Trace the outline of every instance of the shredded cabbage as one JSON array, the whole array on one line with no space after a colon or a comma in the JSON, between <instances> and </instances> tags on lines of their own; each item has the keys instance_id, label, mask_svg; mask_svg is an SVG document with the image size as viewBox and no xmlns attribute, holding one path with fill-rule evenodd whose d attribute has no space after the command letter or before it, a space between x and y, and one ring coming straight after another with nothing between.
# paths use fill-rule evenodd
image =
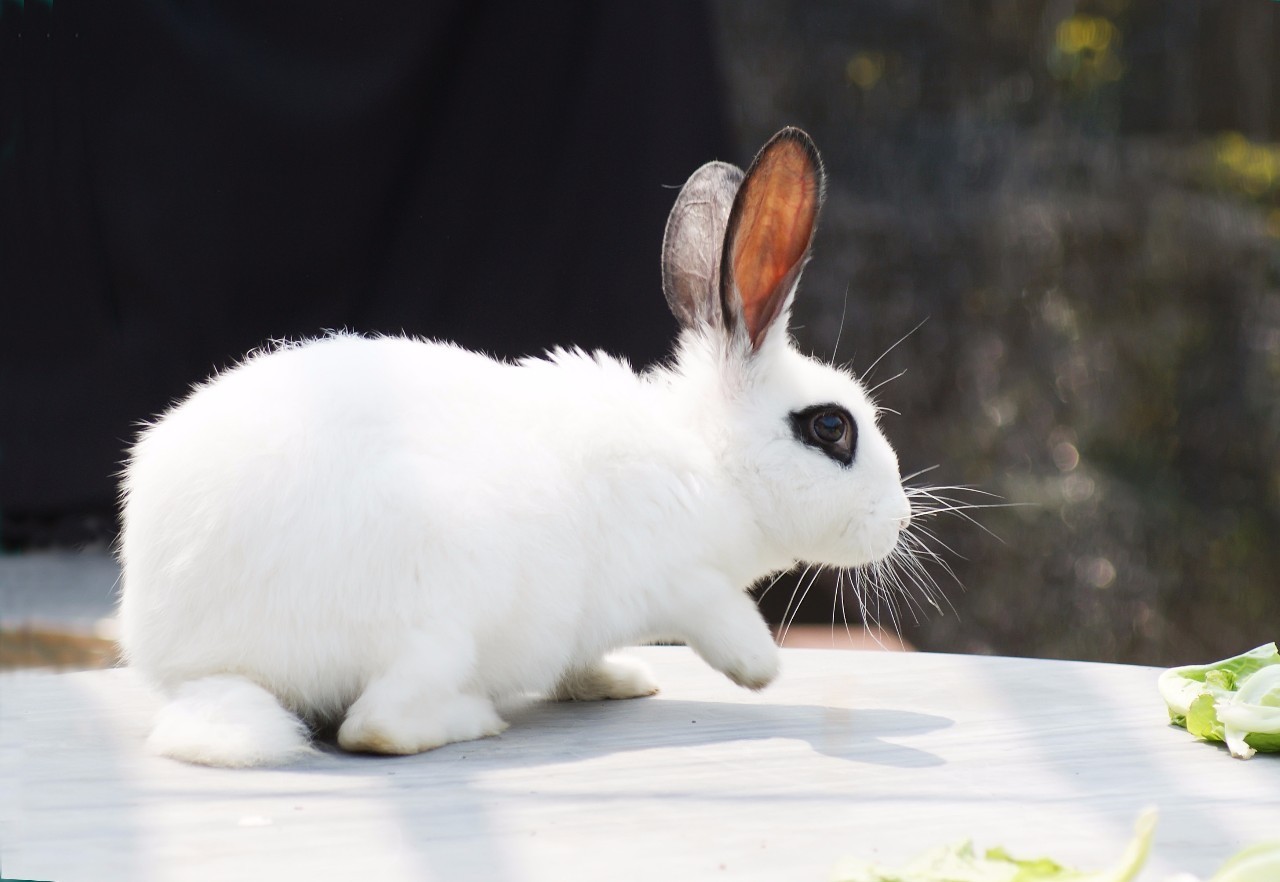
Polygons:
<instances>
[{"instance_id":1,"label":"shredded cabbage","mask_svg":"<svg viewBox=\"0 0 1280 882\"><path fill-rule=\"evenodd\" d=\"M1121 858L1109 869L1091 872L1067 868L1048 858L1026 860L1012 857L1002 848L992 848L979 855L968 840L930 851L900 869L888 869L868 862L845 860L835 870L832 882L1134 882L1147 859L1157 820L1157 811L1148 808L1138 817L1133 837ZM1280 839L1248 847L1227 860L1207 882L1278 882L1280 878ZM1196 877L1183 872L1165 882L1198 882Z\"/></svg>"},{"instance_id":2,"label":"shredded cabbage","mask_svg":"<svg viewBox=\"0 0 1280 882\"><path fill-rule=\"evenodd\" d=\"M1104 871L1088 872L1067 868L1048 858L1026 860L1013 857L1001 848L992 848L979 855L970 841L964 841L930 851L900 869L888 869L871 863L849 860L842 862L833 875L834 882L1132 882L1147 859L1156 822L1156 811L1147 809L1137 820L1134 836L1121 859L1112 867Z\"/></svg>"}]
</instances>

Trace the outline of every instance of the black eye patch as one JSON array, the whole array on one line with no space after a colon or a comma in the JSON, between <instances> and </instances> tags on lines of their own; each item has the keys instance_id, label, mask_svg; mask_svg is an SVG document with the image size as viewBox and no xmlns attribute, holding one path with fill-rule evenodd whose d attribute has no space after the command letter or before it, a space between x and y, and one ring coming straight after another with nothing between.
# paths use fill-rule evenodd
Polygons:
<instances>
[{"instance_id":1,"label":"black eye patch","mask_svg":"<svg viewBox=\"0 0 1280 882\"><path fill-rule=\"evenodd\" d=\"M793 432L797 440L820 451L843 466L848 467L853 461L858 435L857 424L846 409L836 404L820 404L792 412L789 417Z\"/></svg>"}]
</instances>

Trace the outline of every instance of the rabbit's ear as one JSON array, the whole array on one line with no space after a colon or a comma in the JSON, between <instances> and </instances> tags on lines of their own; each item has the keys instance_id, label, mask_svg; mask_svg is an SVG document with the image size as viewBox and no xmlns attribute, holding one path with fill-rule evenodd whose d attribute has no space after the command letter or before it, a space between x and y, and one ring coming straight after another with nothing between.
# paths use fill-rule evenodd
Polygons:
<instances>
[{"instance_id":1,"label":"rabbit's ear","mask_svg":"<svg viewBox=\"0 0 1280 882\"><path fill-rule=\"evenodd\" d=\"M743 178L743 172L735 166L721 162L711 162L698 169L684 185L669 216L665 231L662 258L663 289L670 308L683 328L702 326L714 328L722 327L720 283L721 258L726 228L734 199Z\"/></svg>"},{"instance_id":2,"label":"rabbit's ear","mask_svg":"<svg viewBox=\"0 0 1280 882\"><path fill-rule=\"evenodd\" d=\"M761 150L746 173L730 213L720 271L721 302L729 332L737 334L740 325L750 342L752 351L758 350L771 326L785 313L808 256L823 196L825 177L820 157L809 136L799 129L788 127L777 133Z\"/></svg>"}]
</instances>

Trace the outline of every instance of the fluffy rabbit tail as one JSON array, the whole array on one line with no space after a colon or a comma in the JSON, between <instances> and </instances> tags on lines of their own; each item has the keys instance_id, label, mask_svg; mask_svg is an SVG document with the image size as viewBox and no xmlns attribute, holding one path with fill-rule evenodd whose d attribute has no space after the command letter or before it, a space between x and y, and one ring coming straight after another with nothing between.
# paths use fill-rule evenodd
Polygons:
<instances>
[{"instance_id":1,"label":"fluffy rabbit tail","mask_svg":"<svg viewBox=\"0 0 1280 882\"><path fill-rule=\"evenodd\" d=\"M153 753L196 764L226 767L241 767L284 764L311 753L308 728L301 720L286 710L271 693L244 677L232 675L217 675L183 683L159 713L146 746Z\"/></svg>"}]
</instances>

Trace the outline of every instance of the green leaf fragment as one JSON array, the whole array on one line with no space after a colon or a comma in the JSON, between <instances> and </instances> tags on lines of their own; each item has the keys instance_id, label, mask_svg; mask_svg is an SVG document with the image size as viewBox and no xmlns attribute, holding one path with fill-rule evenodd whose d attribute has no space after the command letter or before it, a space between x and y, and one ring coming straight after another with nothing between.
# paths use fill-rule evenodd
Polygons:
<instances>
[{"instance_id":1,"label":"green leaf fragment","mask_svg":"<svg viewBox=\"0 0 1280 882\"><path fill-rule=\"evenodd\" d=\"M1257 844L1245 849L1231 858L1211 877L1210 882L1275 882L1280 879L1280 840Z\"/></svg>"},{"instance_id":2,"label":"green leaf fragment","mask_svg":"<svg viewBox=\"0 0 1280 882\"><path fill-rule=\"evenodd\" d=\"M1215 670L1207 671L1203 680L1208 685L1220 689L1228 691L1233 691L1236 687L1237 678L1233 672L1229 670Z\"/></svg>"},{"instance_id":3,"label":"green leaf fragment","mask_svg":"<svg viewBox=\"0 0 1280 882\"><path fill-rule=\"evenodd\" d=\"M838 866L833 878L835 882L1132 882L1147 859L1156 822L1155 810L1148 810L1141 815L1136 823L1134 836L1120 860L1108 870L1089 872L1068 868L1049 858L1019 859L998 847L988 849L979 856L970 841L965 841L928 852L901 869L889 869L866 862L847 861Z\"/></svg>"},{"instance_id":4,"label":"green leaf fragment","mask_svg":"<svg viewBox=\"0 0 1280 882\"><path fill-rule=\"evenodd\" d=\"M1216 699L1213 694L1206 692L1198 696L1192 703L1186 715L1184 725L1191 734L1203 739L1220 741L1224 741L1224 730L1216 712Z\"/></svg>"},{"instance_id":5,"label":"green leaf fragment","mask_svg":"<svg viewBox=\"0 0 1280 882\"><path fill-rule=\"evenodd\" d=\"M1019 869L1014 880L1033 879L1046 879L1061 878L1063 873L1074 873L1049 858L1041 858L1029 860L1015 858L1002 848L997 847L989 849L985 852L986 859L990 861L1004 861L1014 865Z\"/></svg>"},{"instance_id":6,"label":"green leaf fragment","mask_svg":"<svg viewBox=\"0 0 1280 882\"><path fill-rule=\"evenodd\" d=\"M1267 753L1280 753L1280 734L1254 733L1249 733L1244 739L1247 745L1256 751ZM1277 880L1280 880L1280 876L1277 876Z\"/></svg>"}]
</instances>

